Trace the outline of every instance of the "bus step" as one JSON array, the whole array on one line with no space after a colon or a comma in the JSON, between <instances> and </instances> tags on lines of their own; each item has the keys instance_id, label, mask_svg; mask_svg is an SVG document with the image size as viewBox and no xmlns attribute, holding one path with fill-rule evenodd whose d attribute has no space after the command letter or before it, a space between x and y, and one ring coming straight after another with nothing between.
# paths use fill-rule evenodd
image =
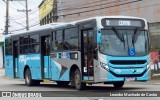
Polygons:
<instances>
[{"instance_id":1,"label":"bus step","mask_svg":"<svg viewBox=\"0 0 160 100\"><path fill-rule=\"evenodd\" d=\"M51 79L43 79L43 82L48 83L52 82L49 80Z\"/></svg>"},{"instance_id":2,"label":"bus step","mask_svg":"<svg viewBox=\"0 0 160 100\"><path fill-rule=\"evenodd\" d=\"M88 83L96 83L92 80L88 80L86 81L87 80L81 82Z\"/></svg>"}]
</instances>

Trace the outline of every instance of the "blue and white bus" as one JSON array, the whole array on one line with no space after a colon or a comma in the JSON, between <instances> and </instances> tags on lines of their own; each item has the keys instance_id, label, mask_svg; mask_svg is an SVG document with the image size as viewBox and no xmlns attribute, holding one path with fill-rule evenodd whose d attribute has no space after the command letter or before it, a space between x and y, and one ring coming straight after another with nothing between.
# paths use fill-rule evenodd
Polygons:
<instances>
[{"instance_id":1,"label":"blue and white bus","mask_svg":"<svg viewBox=\"0 0 160 100\"><path fill-rule=\"evenodd\" d=\"M50 25L42 26L34 30L17 33L5 36L5 74L10 77L15 78L25 79L25 84L29 86L36 85L40 85L40 82L47 80L53 81L60 85L69 85L69 84L79 90L85 88L86 84L102 83L106 84L110 83L114 85L114 87L119 88L123 86L125 81L147 81L149 77L149 68L150 70L149 61L149 41L147 21L145 19L141 18L125 16L101 16L67 23L63 23L55 25L51 24Z\"/></svg>"}]
</instances>

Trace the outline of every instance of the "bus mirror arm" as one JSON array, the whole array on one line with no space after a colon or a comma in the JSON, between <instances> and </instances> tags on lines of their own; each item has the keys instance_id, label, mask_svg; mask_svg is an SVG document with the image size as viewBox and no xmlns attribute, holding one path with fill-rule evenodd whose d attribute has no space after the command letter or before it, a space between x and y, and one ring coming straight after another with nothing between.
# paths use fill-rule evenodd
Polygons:
<instances>
[{"instance_id":1,"label":"bus mirror arm","mask_svg":"<svg viewBox=\"0 0 160 100\"><path fill-rule=\"evenodd\" d=\"M95 50L96 51L99 49L96 47Z\"/></svg>"},{"instance_id":2,"label":"bus mirror arm","mask_svg":"<svg viewBox=\"0 0 160 100\"><path fill-rule=\"evenodd\" d=\"M100 32L98 32L97 37L97 43L100 45L102 42L101 36L102 38L102 36Z\"/></svg>"}]
</instances>

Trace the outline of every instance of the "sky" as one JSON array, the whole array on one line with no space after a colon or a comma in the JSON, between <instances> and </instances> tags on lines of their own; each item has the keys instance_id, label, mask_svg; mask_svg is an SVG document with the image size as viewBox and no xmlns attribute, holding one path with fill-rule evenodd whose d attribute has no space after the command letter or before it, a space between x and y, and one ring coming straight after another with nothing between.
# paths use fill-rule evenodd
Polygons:
<instances>
[{"instance_id":1,"label":"sky","mask_svg":"<svg viewBox=\"0 0 160 100\"><path fill-rule=\"evenodd\" d=\"M9 1L9 32L14 33L12 32L17 32L14 30L17 30L25 28L26 24L26 16L25 12L19 12L16 10L21 10L25 9L25 1L19 1L15 0L17 1L12 0L14 1ZM39 22L39 13L38 8L39 4L43 1L41 0L28 0L28 7L29 11L31 8L31 12L29 12L29 26L33 28L33 26L38 24ZM5 4L4 0L0 0L0 34L4 32L5 26L5 25L6 17L5 19L6 13L6 2Z\"/></svg>"}]
</instances>

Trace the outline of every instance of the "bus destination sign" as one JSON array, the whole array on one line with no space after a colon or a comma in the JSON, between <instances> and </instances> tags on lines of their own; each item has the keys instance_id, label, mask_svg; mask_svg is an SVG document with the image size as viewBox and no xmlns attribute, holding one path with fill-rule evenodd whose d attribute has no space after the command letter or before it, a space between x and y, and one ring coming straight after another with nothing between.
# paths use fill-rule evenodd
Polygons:
<instances>
[{"instance_id":1,"label":"bus destination sign","mask_svg":"<svg viewBox=\"0 0 160 100\"><path fill-rule=\"evenodd\" d=\"M137 27L144 27L144 21L137 19L138 20L134 19L135 20L131 19L102 19L102 24L104 27L109 26L124 26Z\"/></svg>"}]
</instances>

